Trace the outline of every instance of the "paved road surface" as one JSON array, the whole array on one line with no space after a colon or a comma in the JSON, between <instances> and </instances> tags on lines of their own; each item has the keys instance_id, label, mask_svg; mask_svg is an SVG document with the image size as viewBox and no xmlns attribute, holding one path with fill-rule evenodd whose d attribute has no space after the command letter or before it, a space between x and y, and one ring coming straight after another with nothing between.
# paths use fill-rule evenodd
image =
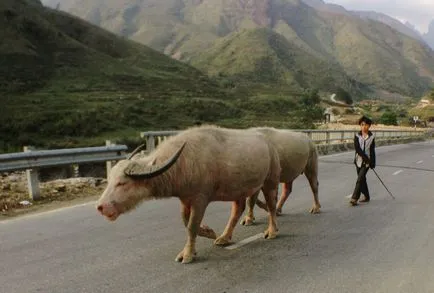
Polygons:
<instances>
[{"instance_id":1,"label":"paved road surface","mask_svg":"<svg viewBox=\"0 0 434 293\"><path fill-rule=\"evenodd\" d=\"M371 170L367 175L372 198L371 203L351 208L346 196L352 192L355 179L354 165L320 163L320 198L323 213L316 215L308 214L312 198L306 179L302 176L295 181L294 190L284 209L284 215L278 218L280 236L273 240L258 239L232 250L213 246L210 239L198 238L198 260L194 264L183 265L174 261L176 255L185 244L185 232L180 219L178 200L174 199L150 202L127 215L122 216L114 223L109 223L97 214L93 204L84 205L0 222L0 292L8 293L41 292L132 292L334 292L434 292L434 173L404 169L377 167L377 171L397 199L390 198ZM378 148L378 164L391 164L434 169L434 142L390 146ZM212 203L207 211L204 221L219 233L223 230L229 215L230 203ZM238 226L233 239L237 242L262 232L265 228L267 214L257 209L257 225L248 227ZM321 160L352 161L351 152L321 158Z\"/></svg>"}]
</instances>

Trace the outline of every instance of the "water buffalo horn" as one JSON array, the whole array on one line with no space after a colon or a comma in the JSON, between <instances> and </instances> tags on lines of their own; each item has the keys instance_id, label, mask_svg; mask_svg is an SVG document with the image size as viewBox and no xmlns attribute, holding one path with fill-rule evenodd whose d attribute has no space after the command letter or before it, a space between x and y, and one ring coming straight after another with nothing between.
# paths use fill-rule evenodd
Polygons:
<instances>
[{"instance_id":1,"label":"water buffalo horn","mask_svg":"<svg viewBox=\"0 0 434 293\"><path fill-rule=\"evenodd\" d=\"M186 143L184 142L183 144L172 157L167 160L167 161L160 165L138 165L137 161L130 167L132 168L126 168L125 173L127 176L144 178L151 178L159 175L165 172L166 171L176 162L184 148Z\"/></svg>"}]
</instances>

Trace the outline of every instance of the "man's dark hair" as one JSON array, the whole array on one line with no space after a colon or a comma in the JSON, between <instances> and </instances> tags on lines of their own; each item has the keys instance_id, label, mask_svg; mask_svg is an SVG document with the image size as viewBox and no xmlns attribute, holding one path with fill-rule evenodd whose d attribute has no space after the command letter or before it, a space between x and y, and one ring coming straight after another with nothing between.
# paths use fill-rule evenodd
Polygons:
<instances>
[{"instance_id":1,"label":"man's dark hair","mask_svg":"<svg viewBox=\"0 0 434 293\"><path fill-rule=\"evenodd\" d=\"M372 120L366 116L362 116L359 120L358 122L359 126L362 122L364 122L369 125L372 125Z\"/></svg>"}]
</instances>

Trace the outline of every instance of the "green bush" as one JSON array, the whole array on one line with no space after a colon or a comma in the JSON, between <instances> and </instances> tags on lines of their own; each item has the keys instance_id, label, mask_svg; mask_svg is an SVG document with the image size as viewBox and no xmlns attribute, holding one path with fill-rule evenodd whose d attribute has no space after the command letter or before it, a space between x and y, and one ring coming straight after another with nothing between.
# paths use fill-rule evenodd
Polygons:
<instances>
[{"instance_id":1,"label":"green bush","mask_svg":"<svg viewBox=\"0 0 434 293\"><path fill-rule=\"evenodd\" d=\"M398 125L397 120L397 114L394 112L388 111L384 113L383 113L379 120L381 124L390 125Z\"/></svg>"}]
</instances>

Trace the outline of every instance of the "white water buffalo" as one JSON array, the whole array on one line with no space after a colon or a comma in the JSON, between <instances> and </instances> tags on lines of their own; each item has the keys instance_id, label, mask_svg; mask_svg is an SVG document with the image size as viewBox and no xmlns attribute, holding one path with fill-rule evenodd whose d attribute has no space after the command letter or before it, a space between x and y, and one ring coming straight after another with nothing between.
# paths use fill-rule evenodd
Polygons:
<instances>
[{"instance_id":1,"label":"white water buffalo","mask_svg":"<svg viewBox=\"0 0 434 293\"><path fill-rule=\"evenodd\" d=\"M281 168L280 182L284 183L281 195L277 205L277 215L281 214L284 203L288 198L292 190L292 186L293 182L300 174L304 173L308 180L313 194L313 206L310 210L311 213L319 213L321 206L318 197L318 155L316 147L314 143L305 133L288 130L278 129L267 127L258 127L256 128L249 128L249 131L258 131L264 134L270 143L272 143L278 152ZM254 219L253 210L255 203L266 210L265 204L258 200L259 191L247 200L248 209L247 214L241 222L242 225L249 225L253 223Z\"/></svg>"},{"instance_id":2,"label":"white water buffalo","mask_svg":"<svg viewBox=\"0 0 434 293\"><path fill-rule=\"evenodd\" d=\"M203 126L188 129L165 140L149 155L133 157L134 153L127 159L118 162L112 169L108 179L108 185L98 201L97 210L110 221L114 221L120 215L130 210L142 201L175 197L179 198L182 204L181 212L183 221L188 231L187 241L184 248L176 257L176 261L186 263L192 262L195 254L195 242L197 235L215 239L215 245L225 245L230 243L234 229L245 208L247 198L262 189L265 198L269 215L269 224L263 238L271 239L277 236L276 211L276 202L280 173L280 166L277 152L259 132L221 128L213 126ZM224 231L217 239L213 229L200 226L207 206L211 201L233 201L231 215Z\"/></svg>"}]
</instances>

